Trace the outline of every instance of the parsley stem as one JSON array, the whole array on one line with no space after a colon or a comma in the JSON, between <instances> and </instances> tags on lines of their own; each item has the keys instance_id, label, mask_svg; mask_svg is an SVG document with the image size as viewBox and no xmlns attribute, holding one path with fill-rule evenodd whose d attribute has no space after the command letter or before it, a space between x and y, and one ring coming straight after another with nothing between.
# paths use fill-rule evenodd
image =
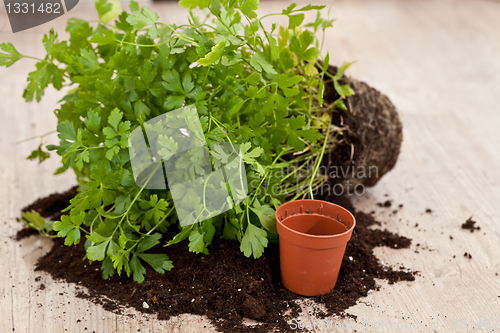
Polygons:
<instances>
[{"instance_id":1,"label":"parsley stem","mask_svg":"<svg viewBox=\"0 0 500 333\"><path fill-rule=\"evenodd\" d=\"M23 58L27 58L39 61L46 61L46 60L35 57L30 56L22 55Z\"/></svg>"},{"instance_id":2,"label":"parsley stem","mask_svg":"<svg viewBox=\"0 0 500 333\"><path fill-rule=\"evenodd\" d=\"M48 132L41 135L35 136L16 142L16 144L24 143L25 142L40 138L41 139L45 138L44 137L57 132L57 130L53 130L53 131Z\"/></svg>"},{"instance_id":3,"label":"parsley stem","mask_svg":"<svg viewBox=\"0 0 500 333\"><path fill-rule=\"evenodd\" d=\"M115 41L116 41L122 44L138 46L139 47L156 47L164 45L169 43L175 39L173 36L172 38L165 42L157 44L139 44L116 39Z\"/></svg>"},{"instance_id":4,"label":"parsley stem","mask_svg":"<svg viewBox=\"0 0 500 333\"><path fill-rule=\"evenodd\" d=\"M210 5L208 8L209 10L219 21L228 31L231 34L235 37L240 39L240 40L245 42L247 46L255 52L255 50L251 45L247 43L245 39L239 36L235 31L231 31L230 27L222 20L220 16L216 15L216 14L212 9ZM217 29L216 31L220 33ZM255 40L255 35L253 37ZM248 21L248 18L247 19Z\"/></svg>"},{"instance_id":5,"label":"parsley stem","mask_svg":"<svg viewBox=\"0 0 500 333\"><path fill-rule=\"evenodd\" d=\"M207 178L204 183L203 192L203 207L204 205L203 211L199 214L201 215L205 210L209 213L211 212L207 210L206 203L206 189L208 182L208 181L210 178L214 173L215 172L211 172L209 176Z\"/></svg>"},{"instance_id":6,"label":"parsley stem","mask_svg":"<svg viewBox=\"0 0 500 333\"><path fill-rule=\"evenodd\" d=\"M212 10L211 6L208 7L209 10L219 21L228 31L229 32L235 34L235 32L232 32L225 22Z\"/></svg>"},{"instance_id":7,"label":"parsley stem","mask_svg":"<svg viewBox=\"0 0 500 333\"><path fill-rule=\"evenodd\" d=\"M281 179L280 184L288 178L300 170L309 163L310 159L308 159L301 165L297 168L295 168L293 172L291 172L285 176L285 177Z\"/></svg>"},{"instance_id":8,"label":"parsley stem","mask_svg":"<svg viewBox=\"0 0 500 333\"><path fill-rule=\"evenodd\" d=\"M133 245L125 251L130 253L138 244L143 238L144 240L144 236L148 236L161 225L170 214L173 210L175 207L175 206L171 208L168 213L166 213L164 217L150 230L146 233L141 233L141 237L139 239L135 240L129 240L135 242L135 244Z\"/></svg>"},{"instance_id":9,"label":"parsley stem","mask_svg":"<svg viewBox=\"0 0 500 333\"><path fill-rule=\"evenodd\" d=\"M309 186L310 199L314 200L312 186L323 157L325 152L326 147L328 140L331 127L330 124L328 124L326 136L325 136L323 145L321 153L319 157L318 158L316 166L314 170L310 181Z\"/></svg>"},{"instance_id":10,"label":"parsley stem","mask_svg":"<svg viewBox=\"0 0 500 333\"><path fill-rule=\"evenodd\" d=\"M312 85L311 80L309 80L308 85L309 98L308 107L308 113L309 117L311 114L312 104ZM309 123L310 121L310 117L309 118Z\"/></svg>"},{"instance_id":11,"label":"parsley stem","mask_svg":"<svg viewBox=\"0 0 500 333\"><path fill-rule=\"evenodd\" d=\"M252 204L256 197L258 191L265 180L268 177L269 173L270 172L266 172L266 173L257 187L253 194L252 198L249 204L250 205ZM271 166L276 164L276 163L279 159L287 150L288 149L283 149L274 160L271 165Z\"/></svg>"}]
</instances>

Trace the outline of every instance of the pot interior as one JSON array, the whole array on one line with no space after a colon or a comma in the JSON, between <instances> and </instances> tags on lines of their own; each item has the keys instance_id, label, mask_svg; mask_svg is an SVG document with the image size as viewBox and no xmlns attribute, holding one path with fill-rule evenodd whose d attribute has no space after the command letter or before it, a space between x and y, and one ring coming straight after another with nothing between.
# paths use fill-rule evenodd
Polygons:
<instances>
[{"instance_id":1,"label":"pot interior","mask_svg":"<svg viewBox=\"0 0 500 333\"><path fill-rule=\"evenodd\" d=\"M348 230L344 224L333 218L325 216L314 214L299 214L290 216L282 221L283 225L295 231L306 234L311 235L322 236L335 235L343 233Z\"/></svg>"}]
</instances>

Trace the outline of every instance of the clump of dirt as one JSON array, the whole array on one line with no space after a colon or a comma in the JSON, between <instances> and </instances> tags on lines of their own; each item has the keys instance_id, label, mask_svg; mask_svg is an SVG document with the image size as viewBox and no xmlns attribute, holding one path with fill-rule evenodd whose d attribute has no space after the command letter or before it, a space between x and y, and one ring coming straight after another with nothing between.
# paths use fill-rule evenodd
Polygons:
<instances>
[{"instance_id":1,"label":"clump of dirt","mask_svg":"<svg viewBox=\"0 0 500 333\"><path fill-rule=\"evenodd\" d=\"M388 208L392 206L392 202L389 200L388 200L383 203L377 203L377 206L381 207L385 207Z\"/></svg>"},{"instance_id":2,"label":"clump of dirt","mask_svg":"<svg viewBox=\"0 0 500 333\"><path fill-rule=\"evenodd\" d=\"M304 298L285 289L280 283L279 260L279 248L277 244L270 244L260 259L247 258L241 253L237 242L219 240L213 242L208 256L188 252L186 241L166 248L162 246L174 234L166 234L164 238L164 243L152 249L151 253L166 253L174 263L174 269L162 275L147 267L146 280L141 284L137 284L130 278L115 275L107 280L102 280L99 262L90 263L81 260L85 254L83 242L76 246L68 247L63 244L63 239L55 239L53 247L45 256L39 259L35 269L47 272L55 279L73 283L86 288L79 291L78 296L103 305L105 309L119 313L122 307L132 307L143 312L156 313L160 320L184 313L190 313L207 316L218 330L225 332L267 332L275 330L289 331L291 319L296 318L302 310L295 300ZM384 230L369 228L379 223L371 215L356 211L347 198L329 197L323 199L340 204L352 212L358 222L347 247L335 289L328 294L309 298L325 306L327 312L317 309L316 315L321 317L335 315L346 316L345 311L371 292L379 289L375 279L381 279L393 283L400 281L413 281L416 274L403 268L386 266L375 257L373 249L378 246L386 246L397 249L410 247L411 240ZM27 208L37 210L44 216L57 214L55 204L60 209L69 203L45 197ZM249 327L243 323L244 317L256 320L260 324ZM72 190L57 198L70 198L75 194Z\"/></svg>"},{"instance_id":3,"label":"clump of dirt","mask_svg":"<svg viewBox=\"0 0 500 333\"><path fill-rule=\"evenodd\" d=\"M328 167L334 167L336 177L332 182L341 183L345 186L361 184L365 186L374 186L381 178L385 174L395 166L400 150L402 142L402 125L397 110L388 97L365 83L346 76L339 83L348 85L355 91L355 95L347 97L345 101L346 110L335 110L332 114L332 123L342 129L337 136L336 143L327 157L329 162ZM324 97L325 101L336 101L339 97L331 81L325 80L325 86ZM337 67L329 66L328 70L333 76L337 71Z\"/></svg>"},{"instance_id":4,"label":"clump of dirt","mask_svg":"<svg viewBox=\"0 0 500 333\"><path fill-rule=\"evenodd\" d=\"M77 186L75 186L70 189L62 193L55 193L45 197L36 200L36 201L22 209L22 212L27 212L33 210L37 212L43 217L49 220L55 221L59 220L64 213L60 212L64 209L69 206L69 201L74 198L77 194Z\"/></svg>"},{"instance_id":5,"label":"clump of dirt","mask_svg":"<svg viewBox=\"0 0 500 333\"><path fill-rule=\"evenodd\" d=\"M470 218L466 220L466 222L461 225L462 230L463 229L466 229L470 231L471 233L477 230L478 232L480 229L480 227L479 226L475 226L476 222L477 221L472 220L472 215Z\"/></svg>"},{"instance_id":6,"label":"clump of dirt","mask_svg":"<svg viewBox=\"0 0 500 333\"><path fill-rule=\"evenodd\" d=\"M16 233L16 235L12 237L14 240L19 241L23 239L27 238L33 235L38 235L39 233L38 231L32 228L24 228L22 229Z\"/></svg>"}]
</instances>

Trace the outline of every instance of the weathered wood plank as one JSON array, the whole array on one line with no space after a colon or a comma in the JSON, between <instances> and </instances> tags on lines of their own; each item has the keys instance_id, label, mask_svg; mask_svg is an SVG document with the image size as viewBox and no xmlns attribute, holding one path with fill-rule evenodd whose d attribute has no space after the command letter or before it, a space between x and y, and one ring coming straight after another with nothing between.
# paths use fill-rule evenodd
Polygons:
<instances>
[{"instance_id":1,"label":"weathered wood plank","mask_svg":"<svg viewBox=\"0 0 500 333\"><path fill-rule=\"evenodd\" d=\"M414 331L426 331L439 320L439 331L452 332L452 320L466 320L468 325L485 319L500 320L500 239L498 203L500 199L500 151L498 147L500 122L498 99L500 92L500 4L494 1L442 0L377 1L345 0L334 3L332 14L337 20L325 40L325 52L330 51L334 63L359 60L349 71L350 75L366 81L388 95L399 109L404 126L404 141L398 165L374 189L369 189L363 197L353 198L358 208L367 211L376 210L377 217L387 222L384 227L414 239L413 248L406 250L376 249L379 258L389 264L401 263L422 273L415 282L385 285L348 311L369 322L412 323ZM69 174L55 177L50 174L59 165L55 159L41 165L23 160L37 142L14 145L17 141L52 130L56 123L52 110L60 94L49 91L41 104L25 104L21 98L26 76L33 66L26 63L0 70L2 76L0 114L0 213L5 232L0 238L0 331L6 332L50 332L167 332L188 332L207 331L208 321L199 317L186 315L163 322L131 310L133 318L104 311L101 307L75 297L75 286L54 282L46 275L32 270L37 258L50 248L50 241L33 237L18 243L9 239L21 226L15 220L21 208L38 197L70 187L74 182ZM6 33L0 35L0 42L15 42L21 53L42 55L41 33L55 25L62 33L64 20L58 20L32 30L14 35ZM181 23L185 14L173 3L154 5L165 20ZM389 199L405 205L396 215L376 207L376 203ZM471 233L459 227L472 214L482 231ZM91 6L85 3L71 14L87 19L93 16ZM261 13L280 10L284 2L262 2ZM473 254L470 260L463 257L464 251ZM36 290L42 282L46 285L46 290ZM315 320L305 313L303 320ZM424 213L427 208L433 209L432 215ZM379 331L365 327L360 331ZM38 282L33 281L39 275L43 278Z\"/></svg>"}]
</instances>

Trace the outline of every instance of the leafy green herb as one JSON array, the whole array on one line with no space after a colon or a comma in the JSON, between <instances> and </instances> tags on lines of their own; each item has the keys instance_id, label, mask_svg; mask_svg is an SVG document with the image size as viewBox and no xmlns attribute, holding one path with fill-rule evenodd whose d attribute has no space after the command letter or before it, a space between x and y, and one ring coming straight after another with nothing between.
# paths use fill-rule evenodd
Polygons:
<instances>
[{"instance_id":1,"label":"leafy green herb","mask_svg":"<svg viewBox=\"0 0 500 333\"><path fill-rule=\"evenodd\" d=\"M57 152L63 164L56 173L72 168L81 186L60 220L51 224L35 212L23 213L23 222L49 236L64 237L66 246L85 241L86 258L91 261L100 261L103 279L124 272L139 283L144 281L147 264L161 274L173 268L172 263L165 254L154 253L157 246L165 246L187 241L189 252L208 254L211 242L221 238L238 240L245 256L259 258L270 241L276 240L275 209L285 200L302 197L328 180L309 168L305 178L287 168L294 167L303 169L319 164L329 141L331 105L345 109L344 99L354 93L349 86L341 84L341 78L351 63L345 63L334 76L328 72L329 54L320 62L322 41L317 38L320 32L332 26L332 20L322 18L321 11L325 6L309 5L299 8L293 3L279 14L289 18L286 27L272 22L270 31L263 28L271 15L257 17L258 0L238 0L226 2L215 0L182 0L178 3L189 11L189 24L179 25L159 21L159 15L133 1L129 4L130 12L122 11L119 0L96 0L98 20L90 22L74 18L67 21L68 40L60 41L52 29L42 40L47 54L41 59L22 55L9 43L0 44L0 65L10 67L22 58L37 59L36 69L29 74L24 97L27 101L40 100L49 84L56 88L71 87L56 110L59 143L48 145L46 149ZM249 191L247 196L238 186L233 187L234 208L210 219L180 229L171 191L152 190L134 183L128 147L129 136L134 129L145 126L147 121L172 110L191 104L198 112L204 135L200 140L207 141L213 165L204 164L204 150L194 150L176 161L180 167L175 176L187 181L205 174L208 168L234 168L236 176L246 173ZM156 147L161 159L168 160L180 149L170 134L152 128L159 133ZM324 107L324 79L331 79L340 98ZM205 184L203 201L197 202L202 212L213 210L210 199L217 190L213 184ZM211 145L220 142L239 145L239 156L247 166L242 168L220 145ZM194 196L183 186L175 188L175 196L191 202ZM40 145L28 158L42 161L50 156ZM317 10L316 20L306 23L304 13ZM172 240L162 239L168 230L180 230ZM208 10L208 17L200 20L194 9Z\"/></svg>"},{"instance_id":2,"label":"leafy green herb","mask_svg":"<svg viewBox=\"0 0 500 333\"><path fill-rule=\"evenodd\" d=\"M45 220L39 213L34 210L28 212L24 212L21 214L22 218L21 221L29 227L35 229L41 234L48 237L56 237L52 232L53 230L53 226L54 222Z\"/></svg>"}]
</instances>

